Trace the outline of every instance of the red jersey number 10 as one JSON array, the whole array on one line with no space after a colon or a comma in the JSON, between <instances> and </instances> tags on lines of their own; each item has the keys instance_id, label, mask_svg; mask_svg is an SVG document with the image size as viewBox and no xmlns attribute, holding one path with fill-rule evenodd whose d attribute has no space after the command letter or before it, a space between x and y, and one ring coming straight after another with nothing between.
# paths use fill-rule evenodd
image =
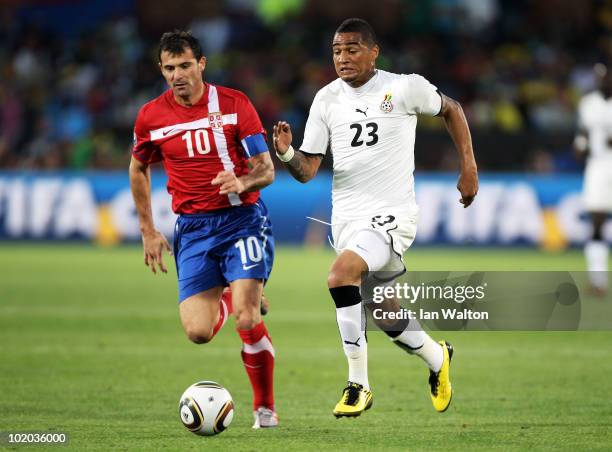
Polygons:
<instances>
[{"instance_id":1,"label":"red jersey number 10","mask_svg":"<svg viewBox=\"0 0 612 452\"><path fill-rule=\"evenodd\" d=\"M182 140L186 141L187 151L190 158L194 158L194 140L195 142L195 149L198 153L203 155L209 153L211 149L209 137L207 131L204 129L199 129L194 131L189 130L184 134L182 136Z\"/></svg>"}]
</instances>

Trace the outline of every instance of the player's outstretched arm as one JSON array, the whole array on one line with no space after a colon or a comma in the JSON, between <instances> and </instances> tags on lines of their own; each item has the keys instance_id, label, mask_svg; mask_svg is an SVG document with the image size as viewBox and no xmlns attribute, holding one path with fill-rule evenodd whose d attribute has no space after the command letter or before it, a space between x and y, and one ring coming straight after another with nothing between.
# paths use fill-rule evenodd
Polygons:
<instances>
[{"instance_id":1,"label":"player's outstretched arm","mask_svg":"<svg viewBox=\"0 0 612 452\"><path fill-rule=\"evenodd\" d=\"M478 191L478 180L477 167L473 151L471 136L468 124L461 106L457 101L441 94L442 100L442 109L440 114L444 119L448 131L453 140L460 157L460 173L457 188L460 192L461 196L460 202L466 208L472 203Z\"/></svg>"},{"instance_id":2,"label":"player's outstretched arm","mask_svg":"<svg viewBox=\"0 0 612 452\"><path fill-rule=\"evenodd\" d=\"M171 253L171 249L165 237L160 232L155 229L152 215L151 202L150 173L149 165L141 162L134 157L132 157L129 168L130 185L139 220L143 242L144 254L144 263L151 268L153 273L157 273L157 266L164 273L168 273L162 258L164 249Z\"/></svg>"},{"instance_id":3,"label":"player's outstretched arm","mask_svg":"<svg viewBox=\"0 0 612 452\"><path fill-rule=\"evenodd\" d=\"M292 176L300 182L305 183L314 178L320 166L323 156L322 154L308 154L299 150L295 151L291 145L292 139L292 135L290 127L288 123L280 120L273 128L273 145L276 152L279 157Z\"/></svg>"}]
</instances>

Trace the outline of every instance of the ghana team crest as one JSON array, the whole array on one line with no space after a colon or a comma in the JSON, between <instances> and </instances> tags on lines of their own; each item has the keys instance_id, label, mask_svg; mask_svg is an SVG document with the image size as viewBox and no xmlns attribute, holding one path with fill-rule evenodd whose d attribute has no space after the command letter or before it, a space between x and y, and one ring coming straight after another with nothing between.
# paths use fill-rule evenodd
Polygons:
<instances>
[{"instance_id":1,"label":"ghana team crest","mask_svg":"<svg viewBox=\"0 0 612 452\"><path fill-rule=\"evenodd\" d=\"M392 97L393 96L389 93L390 94L386 94L380 106L380 109L382 112L389 113L393 110L393 105L391 101Z\"/></svg>"}]
</instances>

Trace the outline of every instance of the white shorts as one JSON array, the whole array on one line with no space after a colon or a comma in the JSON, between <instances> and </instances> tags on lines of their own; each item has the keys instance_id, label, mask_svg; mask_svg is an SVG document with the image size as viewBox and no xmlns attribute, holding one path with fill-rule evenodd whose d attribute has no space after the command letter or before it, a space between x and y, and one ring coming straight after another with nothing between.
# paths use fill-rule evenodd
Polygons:
<instances>
[{"instance_id":1,"label":"white shorts","mask_svg":"<svg viewBox=\"0 0 612 452\"><path fill-rule=\"evenodd\" d=\"M366 219L344 222L334 219L332 227L332 233L335 251L339 254L343 251L348 249L360 255L368 265L369 271L383 272L388 275L388 279L392 279L404 273L406 268L403 262L403 254L411 245L415 238L417 226L417 213L408 214L393 212L385 212ZM363 231L368 231L372 234L358 234Z\"/></svg>"},{"instance_id":2,"label":"white shorts","mask_svg":"<svg viewBox=\"0 0 612 452\"><path fill-rule=\"evenodd\" d=\"M585 172L583 192L583 200L586 210L590 212L607 212L612 213L612 166L607 162L602 162L592 161L587 164Z\"/></svg>"}]
</instances>

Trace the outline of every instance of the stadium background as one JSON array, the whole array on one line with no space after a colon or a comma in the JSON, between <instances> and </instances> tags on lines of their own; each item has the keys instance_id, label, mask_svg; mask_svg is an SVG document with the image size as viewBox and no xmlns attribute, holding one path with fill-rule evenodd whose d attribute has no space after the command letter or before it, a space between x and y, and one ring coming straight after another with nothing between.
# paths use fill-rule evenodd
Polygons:
<instances>
[{"instance_id":1,"label":"stadium background","mask_svg":"<svg viewBox=\"0 0 612 452\"><path fill-rule=\"evenodd\" d=\"M278 119L287 119L296 129L294 141L300 143L305 116L315 92L334 77L329 45L334 28L347 16L368 18L381 38L380 68L421 74L462 103L471 126L481 177L481 192L471 209L461 210L455 188L457 161L441 121L423 118L419 123L416 148L417 190L421 211L417 244L406 256L409 268L421 270L585 270L580 247L590 233L580 198L582 164L571 152L578 97L594 88L593 62L612 62L612 5L611 1L399 0L328 2L317 0L280 0L172 1L172 6L156 1L8 0L0 6L0 385L0 430L67 430L75 449L183 449L200 445L222 448L298 449L351 448L355 437L363 448L472 449L574 448L604 450L611 442L610 331L565 333L447 333L458 350L454 383L458 395L451 410L440 418L428 406L424 369L415 359L405 359L379 334L371 334L371 369L376 408L354 423L338 423L328 414L345 377L332 308L325 287L325 272L334 257L327 245L328 231L305 216L329 219L330 158L326 158L322 174L306 186L297 183L277 164L277 181L262 193L269 206L279 245L278 259L267 291L273 306L268 322L278 353L278 402L283 428L273 432L251 433L248 388L238 358L238 342L228 326L209 347L193 347L183 337L176 314L174 276L152 278L142 266L137 225L126 177L133 123L138 107L165 89L156 67L156 45L161 31L188 27L203 40L209 81L241 89L251 97L267 129ZM233 427L210 444L183 431L175 412L176 400L186 386L199 379L218 380L230 389L239 407ZM173 220L161 170L154 175L154 208L157 225L171 235ZM604 234L612 242L612 225L609 221Z\"/></svg>"}]
</instances>

